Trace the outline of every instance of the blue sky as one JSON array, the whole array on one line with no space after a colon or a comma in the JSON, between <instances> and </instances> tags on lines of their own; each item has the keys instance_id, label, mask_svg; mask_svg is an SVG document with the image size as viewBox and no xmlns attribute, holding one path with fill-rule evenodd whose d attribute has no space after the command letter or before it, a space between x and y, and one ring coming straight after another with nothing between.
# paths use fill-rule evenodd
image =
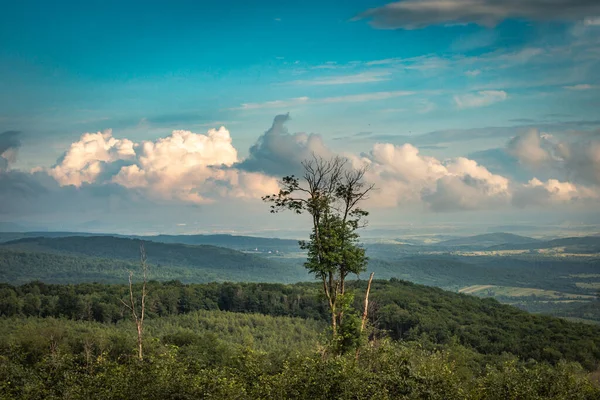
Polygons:
<instances>
[{"instance_id":1,"label":"blue sky","mask_svg":"<svg viewBox=\"0 0 600 400\"><path fill-rule=\"evenodd\" d=\"M58 200L74 185L82 199L78 203L81 214L68 213L74 224L99 217L84 215L88 207L99 210L107 204L96 194L108 191L114 196L129 196L143 189L164 190L164 177L150 176L143 142L157 143L178 129L206 136L208 130L225 126L235 149L212 161L196 152L194 164L235 166L250 157L265 157L267 146L253 154L250 149L269 128L307 151L302 134L318 137L318 148L331 153L350 154L381 167L374 148L377 143L394 145L400 157L409 157L406 142L419 149L419 157L432 157L448 169L445 176L473 177L476 172L454 171L451 159L466 157L493 174L509 179L509 203L522 203L519 189L535 178L541 181L536 190L572 191L558 202L565 213L574 208L585 215L599 211L596 196L600 173L595 153L583 155L583 167L572 160L578 149L595 149L600 123L600 4L591 0L448 0L440 3L432 0L315 2L265 1L255 4L243 1L127 1L52 2L24 1L4 3L0 17L0 132L19 131L19 145L5 155L4 182L15 182L17 172L38 182ZM133 142L131 152L97 156L72 164L84 169L99 161L102 172L85 178L57 178L58 171L72 144L80 142L83 134L110 130L113 139ZM409 186L419 193L419 202L403 193L381 212L382 220L407 204L420 204L424 218L442 218L439 213L447 210L487 212L498 205L466 204L464 200L427 197L432 193L440 195L447 189L437 176L426 186ZM26 208L5 206L0 212L1 220L25 222L32 212ZM132 163L144 173L144 184L127 182L119 169ZM171 194L147 205L151 209L174 199L189 205L189 197ZM559 204L544 198L522 204L544 211ZM12 187L5 190L5 204L21 202ZM271 126L276 115L289 113L291 117L282 127ZM191 193L201 192L205 181L185 182ZM408 180L400 167L396 183ZM59 183L59 188L49 187L48 177ZM553 178L563 185L558 189L548 182ZM273 171L252 170L274 177ZM51 212L39 212L51 222ZM35 209L37 200L27 199ZM281 147L268 147L275 154Z\"/></svg>"}]
</instances>

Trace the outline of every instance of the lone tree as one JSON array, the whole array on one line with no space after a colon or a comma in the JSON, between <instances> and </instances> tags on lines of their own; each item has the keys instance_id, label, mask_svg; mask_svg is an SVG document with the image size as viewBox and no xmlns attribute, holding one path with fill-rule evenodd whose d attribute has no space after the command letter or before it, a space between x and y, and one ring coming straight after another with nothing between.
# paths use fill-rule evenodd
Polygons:
<instances>
[{"instance_id":1,"label":"lone tree","mask_svg":"<svg viewBox=\"0 0 600 400\"><path fill-rule=\"evenodd\" d=\"M344 314L352 300L351 296L346 296L346 279L349 274L358 274L366 270L367 260L365 249L359 246L357 230L367 225L364 219L369 213L358 206L368 198L369 192L373 189L373 185L367 184L364 179L367 168L353 168L347 159L339 157L326 159L313 155L312 159L303 161L304 176L300 179L293 175L283 177L279 193L263 197L263 201L271 203L271 213L289 210L299 214L308 213L312 219L312 232L308 241L300 241L301 248L307 250L307 260L304 265L318 279L322 281L324 294L328 302L331 315L332 338L334 342L338 339L338 335L343 327Z\"/></svg>"}]
</instances>

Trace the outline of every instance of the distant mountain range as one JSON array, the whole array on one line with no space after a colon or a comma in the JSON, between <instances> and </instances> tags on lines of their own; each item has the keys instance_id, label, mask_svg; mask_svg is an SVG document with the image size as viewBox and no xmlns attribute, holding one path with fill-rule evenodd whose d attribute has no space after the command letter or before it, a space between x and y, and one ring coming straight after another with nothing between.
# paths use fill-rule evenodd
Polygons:
<instances>
[{"instance_id":1,"label":"distant mountain range","mask_svg":"<svg viewBox=\"0 0 600 400\"><path fill-rule=\"evenodd\" d=\"M76 232L0 232L0 243L20 239L42 237L50 238L75 237L113 237L137 239L165 243L173 243L195 245L210 245L231 248L239 250L253 250L262 251L275 250L281 248L287 248L290 250L299 250L298 240L233 235L225 234L201 235L128 235Z\"/></svg>"},{"instance_id":2,"label":"distant mountain range","mask_svg":"<svg viewBox=\"0 0 600 400\"><path fill-rule=\"evenodd\" d=\"M405 244L393 243L367 243L366 247L376 252L388 250L396 252L400 249L405 253L427 252L433 249L437 251L470 250L535 250L562 247L566 250L579 253L586 252L600 252L600 235L543 240L509 233L499 232L451 239L431 244L419 244L408 239ZM67 232L0 232L0 243L21 239L41 237L48 238L81 237L109 237L133 239L170 244L203 245L209 245L249 252L255 251L266 254L280 252L292 253L300 251L297 240L223 234L207 235L127 235Z\"/></svg>"}]
</instances>

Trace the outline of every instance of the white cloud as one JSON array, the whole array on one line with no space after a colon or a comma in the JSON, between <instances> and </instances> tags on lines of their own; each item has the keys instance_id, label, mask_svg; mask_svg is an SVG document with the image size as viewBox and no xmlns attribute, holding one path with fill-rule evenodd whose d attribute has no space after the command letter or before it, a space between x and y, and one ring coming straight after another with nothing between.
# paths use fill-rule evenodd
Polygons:
<instances>
[{"instance_id":1,"label":"white cloud","mask_svg":"<svg viewBox=\"0 0 600 400\"><path fill-rule=\"evenodd\" d=\"M465 72L465 75L471 77L475 77L481 74L481 70L477 69L473 69L475 70L469 70Z\"/></svg>"},{"instance_id":2,"label":"white cloud","mask_svg":"<svg viewBox=\"0 0 600 400\"><path fill-rule=\"evenodd\" d=\"M289 133L285 127L289 115L278 115L271 126L251 148L247 159L240 160L228 130L223 127L200 134L178 129L166 137L139 143L113 137L111 132L85 134L67 150L55 167L30 174L1 174L0 187L10 188L12 195L4 195L4 200L20 210L26 206L19 203L23 197L22 182L27 182L28 193L42 193L45 189L54 200L82 192L78 199L90 199L99 195L106 199L123 198L122 202L138 201L180 204L221 204L228 199L257 199L263 195L278 192L276 177L296 173L301 161L316 154L327 158L335 153L324 144L320 134ZM493 209L501 209L512 204L516 206L569 204L600 200L600 141L587 134L581 142L553 142L553 137L531 130L511 139L506 149L522 162L536 166L544 165L544 179L548 178L548 172L558 172L565 181L533 179L524 184L509 181L506 177L492 172L472 159L461 157L445 160L421 154L418 148L410 144L396 145L388 143L376 143L368 154L346 156L356 165L369 165L365 178L378 188L370 200L372 208L393 208L419 205L436 212ZM91 204L100 204L101 200L89 200Z\"/></svg>"},{"instance_id":3,"label":"white cloud","mask_svg":"<svg viewBox=\"0 0 600 400\"><path fill-rule=\"evenodd\" d=\"M505 91L497 90L486 90L484 91L480 91L476 93L471 93L462 95L458 95L454 96L454 101L458 108L462 109L467 108L483 107L499 102L504 101L509 97Z\"/></svg>"},{"instance_id":4,"label":"white cloud","mask_svg":"<svg viewBox=\"0 0 600 400\"><path fill-rule=\"evenodd\" d=\"M420 155L418 149L410 144L406 144L399 146L387 143L376 143L370 153L364 155L360 158L353 157L355 165L366 163L369 167L366 178L377 185L378 191L373 194L373 202L382 207L393 207L403 202L414 202L420 199L420 194L423 189L431 187L435 181L445 175L448 171L437 158Z\"/></svg>"},{"instance_id":5,"label":"white cloud","mask_svg":"<svg viewBox=\"0 0 600 400\"><path fill-rule=\"evenodd\" d=\"M509 180L502 176L493 174L484 167L479 165L474 161L460 156L447 164L447 175L438 180L434 189L423 193L423 199L434 212L487 209L500 206L505 206L510 200Z\"/></svg>"},{"instance_id":6,"label":"white cloud","mask_svg":"<svg viewBox=\"0 0 600 400\"><path fill-rule=\"evenodd\" d=\"M107 163L111 163L120 160L126 160L135 158L134 143L126 139L120 140L112 137L112 131L108 130L104 132L92 133L86 133L82 135L79 141L72 143L60 162L48 171L48 174L54 178L61 186L72 185L78 187L85 183L92 183L102 173Z\"/></svg>"},{"instance_id":7,"label":"white cloud","mask_svg":"<svg viewBox=\"0 0 600 400\"><path fill-rule=\"evenodd\" d=\"M564 88L568 90L579 91L583 91L588 90L595 89L598 87L593 85L587 84L576 84L578 85L568 86L564 86Z\"/></svg>"},{"instance_id":8,"label":"white cloud","mask_svg":"<svg viewBox=\"0 0 600 400\"><path fill-rule=\"evenodd\" d=\"M386 81L390 79L391 72L387 71L371 71L350 75L333 76L325 77L321 77L309 80L298 80L290 82L290 84L305 85L340 85L353 84L368 83Z\"/></svg>"},{"instance_id":9,"label":"white cloud","mask_svg":"<svg viewBox=\"0 0 600 400\"><path fill-rule=\"evenodd\" d=\"M170 136L153 141L147 141L137 144L127 139L115 139L111 131L84 134L79 141L73 143L58 164L47 171L61 186L71 185L79 187L85 184L99 184L114 183L129 189L142 190L150 197L198 204L211 202L220 197L255 198L278 189L275 179L257 173L245 172L229 168L238 161L237 152L231 142L230 133L223 126L219 129L211 129L205 135L181 130L173 131Z\"/></svg>"},{"instance_id":10,"label":"white cloud","mask_svg":"<svg viewBox=\"0 0 600 400\"><path fill-rule=\"evenodd\" d=\"M243 110L266 109L281 109L292 108L305 105L332 104L335 103L350 103L383 100L397 97L413 95L416 92L408 91L391 91L387 92L374 92L351 95L332 97L320 98L312 99L308 97L301 97L284 100L278 100L259 103L243 103L238 109Z\"/></svg>"},{"instance_id":11,"label":"white cloud","mask_svg":"<svg viewBox=\"0 0 600 400\"><path fill-rule=\"evenodd\" d=\"M478 165L475 161L464 158L458 158L445 162L432 157L421 155L416 147L409 144L398 146L380 143L375 145L370 153L354 159L356 166L365 163L370 167L366 177L378 187L378 191L374 193L371 200L374 206L383 207L394 207L414 203L423 202L433 211L447 211L485 209L495 205L506 205L510 198L509 181L504 177L490 173L485 167Z\"/></svg>"},{"instance_id":12,"label":"white cloud","mask_svg":"<svg viewBox=\"0 0 600 400\"><path fill-rule=\"evenodd\" d=\"M542 135L536 130L530 130L511 139L507 145L507 151L518 159L520 163L539 167L540 166L560 172L562 176L568 177L569 181L586 184L600 185L600 141L597 135L593 133L590 140L586 140L587 136L583 136L583 140L577 140L577 135L571 135L573 139L569 140L553 141L551 135Z\"/></svg>"},{"instance_id":13,"label":"white cloud","mask_svg":"<svg viewBox=\"0 0 600 400\"><path fill-rule=\"evenodd\" d=\"M537 129L532 129L528 131L516 136L510 140L507 146L508 152L519 160L519 162L535 166L539 166L544 163L552 159L551 150L551 145L548 140L548 139L541 135Z\"/></svg>"},{"instance_id":14,"label":"white cloud","mask_svg":"<svg viewBox=\"0 0 600 400\"><path fill-rule=\"evenodd\" d=\"M600 4L595 0L403 0L368 10L358 15L355 19L369 19L372 26L382 29L417 29L432 25L452 25L473 23L487 27L491 27L506 19L513 18L548 21L565 21L583 20L595 22L596 18L589 15L600 15Z\"/></svg>"},{"instance_id":15,"label":"white cloud","mask_svg":"<svg viewBox=\"0 0 600 400\"><path fill-rule=\"evenodd\" d=\"M599 196L598 190L567 182L561 182L555 179L549 179L545 183L536 178L533 178L527 183L517 188L514 195L513 202L518 207L564 204L589 200L597 200Z\"/></svg>"},{"instance_id":16,"label":"white cloud","mask_svg":"<svg viewBox=\"0 0 600 400\"><path fill-rule=\"evenodd\" d=\"M588 17L584 19L584 25L589 26L600 26L600 17Z\"/></svg>"},{"instance_id":17,"label":"white cloud","mask_svg":"<svg viewBox=\"0 0 600 400\"><path fill-rule=\"evenodd\" d=\"M151 194L157 194L163 198L176 199L193 203L208 203L219 197L258 197L277 189L276 180L259 174L242 172L228 168L238 161L236 149L232 145L229 130L223 128L209 130L206 135L198 134L188 131L175 131L168 137L159 139L155 142L144 142L134 164L123 167L111 180L127 188L147 188Z\"/></svg>"}]
</instances>

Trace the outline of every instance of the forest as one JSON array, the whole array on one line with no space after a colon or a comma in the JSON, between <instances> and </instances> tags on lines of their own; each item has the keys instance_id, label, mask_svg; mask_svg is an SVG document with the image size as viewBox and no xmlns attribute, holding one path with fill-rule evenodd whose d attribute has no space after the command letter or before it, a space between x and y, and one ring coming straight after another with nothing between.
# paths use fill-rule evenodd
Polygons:
<instances>
[{"instance_id":1,"label":"forest","mask_svg":"<svg viewBox=\"0 0 600 400\"><path fill-rule=\"evenodd\" d=\"M135 328L127 309L120 301L128 297L128 285L96 284L57 285L34 282L19 286L3 285L0 290L0 397L22 399L237 398L241 399L268 398L357 398L522 399L563 398L597 399L600 393L595 379L600 358L600 328L527 313L490 299L481 299L394 279L373 281L369 332L361 340L359 358L351 351L338 357L326 357L327 310L317 284L270 284L236 283L185 284L175 281L165 282L151 281L148 285L148 316L144 342L146 357L140 362L135 355ZM366 281L351 281L349 291L364 292ZM133 287L139 293L140 282ZM358 300L352 309L361 307Z\"/></svg>"}]
</instances>

